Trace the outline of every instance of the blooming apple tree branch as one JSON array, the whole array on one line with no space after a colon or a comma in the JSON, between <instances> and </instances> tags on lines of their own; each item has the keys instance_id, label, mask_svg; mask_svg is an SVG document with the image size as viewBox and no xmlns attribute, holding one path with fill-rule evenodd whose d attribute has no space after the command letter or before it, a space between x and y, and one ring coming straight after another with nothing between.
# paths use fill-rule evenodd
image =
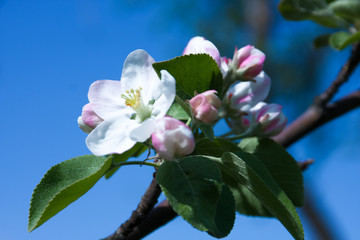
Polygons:
<instances>
[{"instance_id":1,"label":"blooming apple tree branch","mask_svg":"<svg viewBox=\"0 0 360 240\"><path fill-rule=\"evenodd\" d=\"M336 93L341 84L345 83L348 79L353 71L358 65L360 61L360 48L359 44L355 44L348 60L341 69L337 77L326 91L315 98L313 105L286 128L281 133L274 137L274 140L286 147L297 141L310 132L326 123L343 115L350 111L360 107L360 90L357 90L332 103L328 103L324 106L319 103L319 99L326 99L327 102ZM176 215L166 199L153 209L147 219L138 226L134 230L129 236L129 239L139 239L147 235L173 219ZM316 217L316 226L320 226L321 231L319 231L322 236L329 236L324 225L321 218ZM302 171L307 169L308 166L313 163L314 159L310 159L303 162L299 162L299 166ZM309 209L312 211L311 215L316 215L312 206L303 209L305 210ZM164 221L165 219L169 221Z\"/></svg>"},{"instance_id":2,"label":"blooming apple tree branch","mask_svg":"<svg viewBox=\"0 0 360 240\"><path fill-rule=\"evenodd\" d=\"M360 61L359 45L355 46L351 56L330 88L320 95L306 112L284 130L287 120L280 105L263 102L270 90L271 79L262 69L266 54L250 45L235 50L233 58L222 57L214 44L199 36L189 41L182 56L163 62L156 62L145 50L137 50L129 54L124 64L121 81L99 80L91 85L88 93L89 103L84 106L78 121L79 127L88 134L86 144L93 154L70 159L51 168L35 189L30 208L29 231L38 227L89 190L103 176L108 177L129 165L145 165L156 169L156 176L131 217L106 239L136 239L144 236L172 219L179 214L194 227L218 238L226 237L233 228L236 212L253 216L274 216L281 222L295 239L303 239L304 235L301 223L294 206L301 207L304 201L303 178L298 164L284 148L319 126L359 106L359 90L333 103L328 103L341 84L345 82ZM213 128L222 118L230 126L230 132L216 137ZM137 157L147 149L157 154L145 161L127 161L132 157ZM153 208L162 190L168 200ZM302 163L303 169L310 162Z\"/></svg>"}]
</instances>

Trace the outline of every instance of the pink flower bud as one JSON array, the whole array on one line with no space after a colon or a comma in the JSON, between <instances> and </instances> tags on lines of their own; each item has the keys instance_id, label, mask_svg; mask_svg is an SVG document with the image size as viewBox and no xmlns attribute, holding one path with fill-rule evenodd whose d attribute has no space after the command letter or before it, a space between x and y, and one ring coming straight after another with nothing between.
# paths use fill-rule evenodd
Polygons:
<instances>
[{"instance_id":1,"label":"pink flower bud","mask_svg":"<svg viewBox=\"0 0 360 240\"><path fill-rule=\"evenodd\" d=\"M254 115L254 121L260 125L257 135L262 136L274 136L281 132L285 126L287 122L287 117L283 114L282 110L282 106L277 104L267 104L263 102L261 102L254 106L251 110L251 111Z\"/></svg>"},{"instance_id":2,"label":"pink flower bud","mask_svg":"<svg viewBox=\"0 0 360 240\"><path fill-rule=\"evenodd\" d=\"M231 86L226 95L226 100L229 104L231 109L238 111L247 111L256 104L261 101L265 100L269 92L271 84L270 78L266 75L263 70L259 75L255 77L254 81L239 82Z\"/></svg>"},{"instance_id":3,"label":"pink flower bud","mask_svg":"<svg viewBox=\"0 0 360 240\"><path fill-rule=\"evenodd\" d=\"M214 44L203 37L197 36L198 37L193 37L188 43L186 47L183 52L183 55L196 54L205 53L209 55L215 60L219 67L221 66L220 54L218 50Z\"/></svg>"},{"instance_id":4,"label":"pink flower bud","mask_svg":"<svg viewBox=\"0 0 360 240\"><path fill-rule=\"evenodd\" d=\"M265 61L265 57L264 53L250 45L248 45L238 50L236 49L234 54L233 61L230 63L232 68L235 69L237 75L241 78L248 79L252 79L256 77L262 70L264 61Z\"/></svg>"},{"instance_id":5,"label":"pink flower bud","mask_svg":"<svg viewBox=\"0 0 360 240\"><path fill-rule=\"evenodd\" d=\"M158 120L155 125L154 131L151 136L153 146L160 157L167 160L172 160L176 157L181 157L189 154L193 152L195 146L194 137L192 132L189 127L182 122L174 118L169 117L165 117Z\"/></svg>"},{"instance_id":6,"label":"pink flower bud","mask_svg":"<svg viewBox=\"0 0 360 240\"><path fill-rule=\"evenodd\" d=\"M217 119L218 113L218 109L219 109L221 105L221 100L214 94L218 92L214 90L209 90L207 91L197 95L190 100L190 105L194 114L195 119L197 119L205 123L210 123Z\"/></svg>"},{"instance_id":7,"label":"pink flower bud","mask_svg":"<svg viewBox=\"0 0 360 240\"><path fill-rule=\"evenodd\" d=\"M82 114L78 119L78 124L79 126L84 132L89 133L98 125L104 120L98 116L93 110L91 106L91 103L89 103L85 105L84 106L82 110Z\"/></svg>"}]
</instances>

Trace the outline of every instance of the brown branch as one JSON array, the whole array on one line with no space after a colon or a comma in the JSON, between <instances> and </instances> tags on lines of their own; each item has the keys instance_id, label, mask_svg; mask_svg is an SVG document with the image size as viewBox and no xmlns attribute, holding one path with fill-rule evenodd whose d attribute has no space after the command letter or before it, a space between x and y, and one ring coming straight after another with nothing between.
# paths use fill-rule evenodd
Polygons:
<instances>
[{"instance_id":1,"label":"brown branch","mask_svg":"<svg viewBox=\"0 0 360 240\"><path fill-rule=\"evenodd\" d=\"M133 230L129 235L127 240L134 240L141 239L155 230L161 227L172 220L177 216L177 214L172 208L169 204L167 200L165 200L159 204L151 211L149 215L140 225L136 226Z\"/></svg>"},{"instance_id":2,"label":"brown branch","mask_svg":"<svg viewBox=\"0 0 360 240\"><path fill-rule=\"evenodd\" d=\"M131 217L116 230L113 234L103 240L123 240L128 239L128 235L132 232L134 228L142 222L146 218L157 202L158 197L161 193L161 189L155 178L155 172L154 177L150 185L143 196L136 210L133 211Z\"/></svg>"},{"instance_id":3,"label":"brown branch","mask_svg":"<svg viewBox=\"0 0 360 240\"><path fill-rule=\"evenodd\" d=\"M310 159L300 162L298 162L298 165L302 172L308 169L310 165L312 165L314 163L314 159Z\"/></svg>"},{"instance_id":4,"label":"brown branch","mask_svg":"<svg viewBox=\"0 0 360 240\"><path fill-rule=\"evenodd\" d=\"M285 147L289 146L293 143L297 141L310 132L318 127L323 125L328 122L360 106L360 89L350 94L333 103L328 104L324 107L313 105L278 135L273 138L277 142Z\"/></svg>"},{"instance_id":5,"label":"brown branch","mask_svg":"<svg viewBox=\"0 0 360 240\"><path fill-rule=\"evenodd\" d=\"M332 98L339 89L340 86L347 81L349 77L353 72L357 66L360 60L360 43L358 43L353 45L352 51L350 56L346 63L344 64L339 73L337 77L325 91L316 98L314 103L318 106L324 107Z\"/></svg>"}]
</instances>

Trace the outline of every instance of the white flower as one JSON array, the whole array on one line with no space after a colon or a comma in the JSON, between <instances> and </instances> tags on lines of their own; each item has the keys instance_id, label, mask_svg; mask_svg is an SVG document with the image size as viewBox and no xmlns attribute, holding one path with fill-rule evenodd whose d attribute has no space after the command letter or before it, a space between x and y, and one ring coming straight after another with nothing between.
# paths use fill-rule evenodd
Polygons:
<instances>
[{"instance_id":1,"label":"white flower","mask_svg":"<svg viewBox=\"0 0 360 240\"><path fill-rule=\"evenodd\" d=\"M121 81L105 80L98 80L91 85L88 95L93 111L104 120L87 136L86 143L91 152L95 155L104 155L114 153L120 154L131 148L137 142L144 142L151 136L156 119L164 117L175 97L175 79L165 70L161 70L161 80L158 76L152 66L155 61L148 53L143 50L136 50L129 54L125 61L122 72Z\"/></svg>"}]
</instances>

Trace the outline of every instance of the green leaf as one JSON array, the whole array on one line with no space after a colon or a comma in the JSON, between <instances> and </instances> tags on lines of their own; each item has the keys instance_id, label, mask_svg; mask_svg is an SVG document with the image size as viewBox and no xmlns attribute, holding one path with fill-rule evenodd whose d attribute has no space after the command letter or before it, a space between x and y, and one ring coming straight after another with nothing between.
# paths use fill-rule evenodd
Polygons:
<instances>
[{"instance_id":1,"label":"green leaf","mask_svg":"<svg viewBox=\"0 0 360 240\"><path fill-rule=\"evenodd\" d=\"M208 90L215 90L221 93L223 84L222 75L220 70L216 62L210 55L206 54L192 54L178 57L167 61L154 63L153 66L157 73L160 74L160 71L163 69L167 70L176 80L176 88L177 94L180 98L184 100L191 99L194 95L195 92L200 93L204 92Z\"/></svg>"},{"instance_id":2,"label":"green leaf","mask_svg":"<svg viewBox=\"0 0 360 240\"><path fill-rule=\"evenodd\" d=\"M356 20L360 19L360 1L356 0L343 0L339 1L332 2L329 7L332 9L335 14L345 19L350 22L354 23Z\"/></svg>"},{"instance_id":3,"label":"green leaf","mask_svg":"<svg viewBox=\"0 0 360 240\"><path fill-rule=\"evenodd\" d=\"M280 145L274 141L270 139L266 138L262 139L256 138L246 138L241 141L239 145L243 150L252 154L263 163L281 189L283 190L293 203L296 206L303 206L304 202L304 198L303 177L301 171L293 157Z\"/></svg>"},{"instance_id":4,"label":"green leaf","mask_svg":"<svg viewBox=\"0 0 360 240\"><path fill-rule=\"evenodd\" d=\"M181 120L188 120L190 117L182 107L176 102L174 102L171 106L166 114L167 115L174 118Z\"/></svg>"},{"instance_id":5,"label":"green leaf","mask_svg":"<svg viewBox=\"0 0 360 240\"><path fill-rule=\"evenodd\" d=\"M137 157L139 156L149 148L145 145L141 143L136 143L132 148L125 152L121 154L115 154L109 155L112 157L112 161L115 163L119 163L127 161L130 157ZM105 175L105 178L108 179L121 167L119 166L115 167L114 167L108 171Z\"/></svg>"},{"instance_id":6,"label":"green leaf","mask_svg":"<svg viewBox=\"0 0 360 240\"><path fill-rule=\"evenodd\" d=\"M244 186L240 184L235 188L231 188L233 194L236 201L236 210L240 213L245 215L254 216L270 217L274 217L261 202L249 189Z\"/></svg>"},{"instance_id":7,"label":"green leaf","mask_svg":"<svg viewBox=\"0 0 360 240\"><path fill-rule=\"evenodd\" d=\"M341 18L335 15L328 5L327 0L281 0L279 4L279 10L285 19L298 21L303 20L310 20L314 21L319 24L329 27L335 28L342 27L346 27L348 24Z\"/></svg>"},{"instance_id":8,"label":"green leaf","mask_svg":"<svg viewBox=\"0 0 360 240\"><path fill-rule=\"evenodd\" d=\"M314 43L315 48L319 48L324 47L329 45L329 39L332 34L324 34L317 36L314 40L313 45Z\"/></svg>"},{"instance_id":9,"label":"green leaf","mask_svg":"<svg viewBox=\"0 0 360 240\"><path fill-rule=\"evenodd\" d=\"M222 156L224 152L234 152L242 150L236 145L231 142L228 141L220 138L214 138L213 142L208 139L204 138L197 142L196 141L195 149L193 154L196 155L206 155L216 157L220 157Z\"/></svg>"},{"instance_id":10,"label":"green leaf","mask_svg":"<svg viewBox=\"0 0 360 240\"><path fill-rule=\"evenodd\" d=\"M226 237L231 231L234 225L235 217L235 202L234 197L231 190L230 189L227 185L223 184L221 194L219 199L217 203L216 210L215 220L216 228L216 232L209 232L209 234L215 237L219 238Z\"/></svg>"},{"instance_id":11,"label":"green leaf","mask_svg":"<svg viewBox=\"0 0 360 240\"><path fill-rule=\"evenodd\" d=\"M304 239L304 234L302 224L294 206L291 201L276 183L264 165L260 161L250 154L245 152L237 152L236 154L230 153L225 153L221 159L222 163L218 166L228 175L226 180L224 177L225 183L234 188L240 186L244 186L254 194L262 203L285 227L292 235L296 239ZM227 180L232 177L232 182Z\"/></svg>"},{"instance_id":12,"label":"green leaf","mask_svg":"<svg viewBox=\"0 0 360 240\"><path fill-rule=\"evenodd\" d=\"M336 49L341 50L350 45L356 42L359 42L360 40L360 32L354 33L356 34L351 34L347 32L339 32L332 34L329 40L329 42L330 46Z\"/></svg>"},{"instance_id":13,"label":"green leaf","mask_svg":"<svg viewBox=\"0 0 360 240\"><path fill-rule=\"evenodd\" d=\"M234 214L235 210L233 206L233 202L227 189L223 187L220 170L218 169L217 164L205 157L201 156L191 156L183 158L179 161L165 161L157 170L156 178L169 202L175 211L194 227L202 231L207 231L211 234L217 237L224 237L231 231L234 220ZM226 202L230 205L225 206Z\"/></svg>"},{"instance_id":14,"label":"green leaf","mask_svg":"<svg viewBox=\"0 0 360 240\"><path fill-rule=\"evenodd\" d=\"M54 166L46 173L40 182L36 187L33 193L30 205L28 229L29 232L33 230L41 225L84 194L93 187L98 180L106 173L111 165L111 158L99 157L91 155L85 155L68 160Z\"/></svg>"}]
</instances>

